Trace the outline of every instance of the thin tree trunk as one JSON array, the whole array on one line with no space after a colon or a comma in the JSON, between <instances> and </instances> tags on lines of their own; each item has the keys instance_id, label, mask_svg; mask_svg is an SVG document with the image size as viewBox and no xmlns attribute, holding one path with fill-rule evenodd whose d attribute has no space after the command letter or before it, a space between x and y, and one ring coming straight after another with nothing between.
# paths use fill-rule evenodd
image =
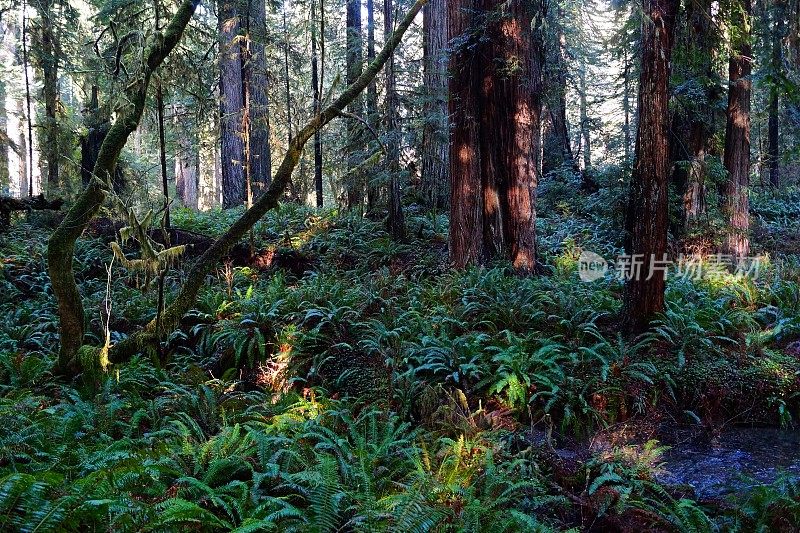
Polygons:
<instances>
[{"instance_id":1,"label":"thin tree trunk","mask_svg":"<svg viewBox=\"0 0 800 533\"><path fill-rule=\"evenodd\" d=\"M374 0L367 0L367 62L371 62L375 56L375 23ZM378 121L378 101L377 84L374 80L367 88L366 105L367 121L374 130ZM376 208L380 191L379 188L371 184L368 179L367 188L367 202L366 213L373 213ZM387 82L387 90L389 83L388 78L393 69L393 59L390 59L389 63L386 68ZM390 127L388 123L394 120L387 115L387 128ZM388 106L390 97L388 91L386 97ZM392 135L393 129L389 129L389 134ZM385 0L385 5L387 1L391 4L391 0ZM386 13L386 6L384 6L384 13ZM389 35L388 28L386 35Z\"/></svg>"},{"instance_id":2,"label":"thin tree trunk","mask_svg":"<svg viewBox=\"0 0 800 533\"><path fill-rule=\"evenodd\" d=\"M158 80L156 87L156 99L159 145L159 156L162 188L164 215L165 226L168 231L170 227L170 206L168 180L166 154L166 143L164 123L164 105L163 92L161 80Z\"/></svg>"},{"instance_id":3,"label":"thin tree trunk","mask_svg":"<svg viewBox=\"0 0 800 533\"><path fill-rule=\"evenodd\" d=\"M222 197L223 207L227 209L242 205L245 199L245 181L244 168L245 160L243 135L241 129L244 100L242 81L241 47L238 36L240 35L240 23L236 0L220 0L219 8L220 44L220 125L221 149Z\"/></svg>"},{"instance_id":4,"label":"thin tree trunk","mask_svg":"<svg viewBox=\"0 0 800 533\"><path fill-rule=\"evenodd\" d=\"M39 17L39 33L40 41L37 53L43 76L43 93L45 108L45 123L41 125L44 135L43 150L45 160L47 164L47 187L51 192L60 186L59 179L59 144L57 111L59 103L58 74L60 50L58 39L53 29L53 17L56 17L54 2L50 0L40 0L37 6Z\"/></svg>"},{"instance_id":5,"label":"thin tree trunk","mask_svg":"<svg viewBox=\"0 0 800 533\"><path fill-rule=\"evenodd\" d=\"M319 60L317 50L317 35L316 0L312 0L311 5L311 18L312 32L311 36L312 52L312 81L313 103L313 113L315 116L319 114L321 109L321 91L319 73ZM321 135L319 130L314 133L314 181L316 201L316 208L323 208L323 164ZM320 17L324 17L323 12ZM324 40L324 32L322 37Z\"/></svg>"},{"instance_id":6,"label":"thin tree trunk","mask_svg":"<svg viewBox=\"0 0 800 533\"><path fill-rule=\"evenodd\" d=\"M587 65L582 62L579 71L579 93L581 131L583 163L583 170L591 168L591 135L588 111L586 73Z\"/></svg>"},{"instance_id":7,"label":"thin tree trunk","mask_svg":"<svg viewBox=\"0 0 800 533\"><path fill-rule=\"evenodd\" d=\"M387 169L389 173L387 230L394 240L404 240L406 236L400 183L400 169L399 158L400 146L397 119L397 112L399 104L396 88L394 55L392 55L386 66L386 128L388 133L387 150ZM392 0L384 0L384 34L389 37L393 31L394 10Z\"/></svg>"},{"instance_id":8,"label":"thin tree trunk","mask_svg":"<svg viewBox=\"0 0 800 533\"><path fill-rule=\"evenodd\" d=\"M556 92L554 102L549 106L552 125L558 148L560 152L559 156L560 164L568 166L574 170L578 169L577 163L574 159L570 142L567 118L567 105L566 101L568 56L566 37L564 30L564 16L563 7L559 6L557 12L558 46L556 53Z\"/></svg>"},{"instance_id":9,"label":"thin tree trunk","mask_svg":"<svg viewBox=\"0 0 800 533\"><path fill-rule=\"evenodd\" d=\"M746 257L749 253L749 200L748 196L750 165L750 104L752 90L751 71L752 48L749 33L743 28L749 28L751 23L751 0L739 0L732 5L732 21L741 32L732 44L732 50L729 62L729 86L724 159L724 165L729 175L724 189L725 211L728 216L729 226L724 246L724 252L738 258Z\"/></svg>"},{"instance_id":10,"label":"thin tree trunk","mask_svg":"<svg viewBox=\"0 0 800 533\"><path fill-rule=\"evenodd\" d=\"M11 137L8 125L6 103L6 84L0 79L0 193L7 194L10 183L9 180L10 175L9 170L9 150L11 150ZM4 29L0 26L0 33Z\"/></svg>"},{"instance_id":11,"label":"thin tree trunk","mask_svg":"<svg viewBox=\"0 0 800 533\"><path fill-rule=\"evenodd\" d=\"M449 142L447 68L447 51L448 11L446 0L433 0L424 8L423 19L424 76L424 86L427 92L423 112L422 169L421 182L422 196L427 205L439 209L447 208L449 204Z\"/></svg>"},{"instance_id":12,"label":"thin tree trunk","mask_svg":"<svg viewBox=\"0 0 800 533\"><path fill-rule=\"evenodd\" d=\"M769 89L768 114L768 143L769 173L770 183L773 188L778 188L780 184L780 153L779 120L780 89L777 85L783 66L782 40L784 36L784 28L785 24L784 15L784 4L782 0L774 0L773 11L773 20L771 26L771 69L774 80Z\"/></svg>"},{"instance_id":13,"label":"thin tree trunk","mask_svg":"<svg viewBox=\"0 0 800 533\"><path fill-rule=\"evenodd\" d=\"M31 98L29 74L29 57L27 45L27 4L23 1L22 8L23 12L22 33L21 37L23 52L23 64L25 87L26 117L28 138L27 139L27 150L28 158L27 167L28 171L27 180L27 196L33 197L34 180L33 177L33 166L34 162L33 155L33 121L31 107Z\"/></svg>"},{"instance_id":14,"label":"thin tree trunk","mask_svg":"<svg viewBox=\"0 0 800 533\"><path fill-rule=\"evenodd\" d=\"M666 259L668 222L669 108L669 92L670 60L674 36L675 20L679 4L678 0L643 0L642 61L640 77L638 106L639 114L635 155L626 225L628 232L626 247L632 265L641 265L641 271L631 267L625 289L625 316L630 329L641 332L656 315L664 310L665 272L659 269Z\"/></svg>"}]
</instances>

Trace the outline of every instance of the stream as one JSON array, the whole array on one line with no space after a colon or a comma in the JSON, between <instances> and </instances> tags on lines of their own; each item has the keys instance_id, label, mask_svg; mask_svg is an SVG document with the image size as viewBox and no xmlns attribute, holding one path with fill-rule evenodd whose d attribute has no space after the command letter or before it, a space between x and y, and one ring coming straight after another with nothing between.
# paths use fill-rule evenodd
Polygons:
<instances>
[{"instance_id":1,"label":"stream","mask_svg":"<svg viewBox=\"0 0 800 533\"><path fill-rule=\"evenodd\" d=\"M693 437L679 430L674 433L674 442L668 442L666 438L661 442L672 447L664 454L662 471L656 476L657 480L667 485L687 485L693 488L698 498L717 498L759 484L770 484L783 472L800 478L800 431L792 431L775 428L753 428L743 427L726 429L717 437Z\"/></svg>"}]
</instances>

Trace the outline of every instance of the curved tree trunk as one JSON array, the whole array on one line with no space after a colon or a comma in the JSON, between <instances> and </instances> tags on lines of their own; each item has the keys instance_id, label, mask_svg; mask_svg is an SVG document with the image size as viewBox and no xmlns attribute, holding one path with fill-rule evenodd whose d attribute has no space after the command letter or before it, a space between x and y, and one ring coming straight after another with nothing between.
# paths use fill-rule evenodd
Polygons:
<instances>
[{"instance_id":1,"label":"curved tree trunk","mask_svg":"<svg viewBox=\"0 0 800 533\"><path fill-rule=\"evenodd\" d=\"M640 77L638 107L639 111L635 159L632 176L626 224L628 232L626 249L634 264L641 264L641 269L632 268L625 289L625 316L631 330L640 331L646 328L655 315L664 310L665 272L658 270L660 261L664 261L667 250L669 145L668 140L670 60L673 42L675 21L679 0L643 0L642 60Z\"/></svg>"},{"instance_id":2,"label":"curved tree trunk","mask_svg":"<svg viewBox=\"0 0 800 533\"><path fill-rule=\"evenodd\" d=\"M149 40L143 56L142 69L137 79L128 86L126 97L130 103L116 120L104 140L94 168L94 175L97 179L92 180L67 213L64 219L49 238L47 254L48 268L54 295L58 303L58 311L60 322L60 347L58 367L63 372L74 372L76 368L76 356L83 343L85 318L82 299L76 283L72 265L76 241L90 221L97 213L107 194L103 182L110 181L122 150L128 138L137 127L143 114L148 87L153 73L178 43L200 0L184 0L163 33L157 32Z\"/></svg>"}]
</instances>

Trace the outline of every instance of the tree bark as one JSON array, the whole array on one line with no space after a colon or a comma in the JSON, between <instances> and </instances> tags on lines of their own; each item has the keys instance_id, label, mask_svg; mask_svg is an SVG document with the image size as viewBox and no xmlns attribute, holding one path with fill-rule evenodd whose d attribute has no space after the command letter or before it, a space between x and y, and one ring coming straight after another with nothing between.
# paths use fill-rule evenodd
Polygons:
<instances>
[{"instance_id":1,"label":"tree bark","mask_svg":"<svg viewBox=\"0 0 800 533\"><path fill-rule=\"evenodd\" d=\"M423 114L421 193L427 206L440 209L448 208L449 202L449 142L447 70L447 52L448 10L446 0L433 0L425 7L423 15L424 83L426 93Z\"/></svg>"},{"instance_id":2,"label":"tree bark","mask_svg":"<svg viewBox=\"0 0 800 533\"><path fill-rule=\"evenodd\" d=\"M244 69L244 75L248 89L249 163L251 182L256 195L267 189L271 182L271 150L269 141L270 131L269 102L268 94L269 84L265 45L267 37L265 0L248 0L248 35L249 57Z\"/></svg>"},{"instance_id":3,"label":"tree bark","mask_svg":"<svg viewBox=\"0 0 800 533\"><path fill-rule=\"evenodd\" d=\"M58 369L71 374L77 370L76 356L83 343L85 318L81 296L76 283L72 265L74 256L75 243L89 222L97 213L107 194L101 181L109 181L115 170L120 154L130 135L136 130L144 111L147 90L153 73L177 44L200 0L183 0L163 34L158 31L151 36L144 51L141 72L127 87L126 96L129 103L120 113L103 142L94 170L97 180L91 180L49 239L47 252L48 268L54 295L58 303L58 311L60 322L60 347Z\"/></svg>"},{"instance_id":4,"label":"tree bark","mask_svg":"<svg viewBox=\"0 0 800 533\"><path fill-rule=\"evenodd\" d=\"M537 30L532 30L535 12L539 21L543 8L516 1L483 0L476 3L465 0L449 4L449 40L464 39L464 32L472 32L478 27L485 27L488 38L476 42L462 43L451 54L450 113L453 123L453 138L450 151L451 201L450 253L453 264L459 268L472 264L479 264L491 258L507 257L520 271L533 271L536 259L535 222L535 192L539 171L537 154L541 145L541 78L542 52Z\"/></svg>"},{"instance_id":5,"label":"tree bark","mask_svg":"<svg viewBox=\"0 0 800 533\"><path fill-rule=\"evenodd\" d=\"M706 212L706 187L705 183L706 165L705 159L710 139L713 133L713 109L712 94L709 89L713 75L713 56L711 30L712 12L712 2L707 0L687 5L687 14L689 29L689 41L692 75L701 85L704 95L704 100L697 109L692 109L688 127L689 166L686 175L686 183L683 192L683 232L687 231L691 225Z\"/></svg>"},{"instance_id":6,"label":"tree bark","mask_svg":"<svg viewBox=\"0 0 800 533\"><path fill-rule=\"evenodd\" d=\"M45 122L39 126L43 129L43 153L47 166L47 187L51 191L59 187L59 158L58 113L59 101L58 78L59 60L61 52L58 38L54 30L53 18L57 16L55 12L55 3L51 0L39 0L36 5L39 17L39 46L33 49L43 73L43 93L45 108Z\"/></svg>"},{"instance_id":7,"label":"tree bark","mask_svg":"<svg viewBox=\"0 0 800 533\"><path fill-rule=\"evenodd\" d=\"M362 128L359 121L351 118L347 123L347 176L345 180L346 203L347 209L353 209L363 201L364 189L363 177L357 169L361 163L362 148ZM353 84L362 72L363 51L361 15L361 0L347 0L346 41L347 50L346 57L347 74L346 78L348 85ZM348 108L349 113L358 117L363 116L363 107L361 98L357 97L350 104Z\"/></svg>"},{"instance_id":8,"label":"tree bark","mask_svg":"<svg viewBox=\"0 0 800 533\"><path fill-rule=\"evenodd\" d=\"M751 75L752 46L750 41L751 9L751 0L739 0L732 5L732 24L740 31L734 36L729 64L729 86L724 158L724 165L728 172L728 178L724 186L724 206L728 218L729 226L724 245L724 252L737 258L746 257L749 253L749 196L750 150L750 111L752 86Z\"/></svg>"},{"instance_id":9,"label":"tree bark","mask_svg":"<svg viewBox=\"0 0 800 533\"><path fill-rule=\"evenodd\" d=\"M221 148L222 200L224 208L232 208L243 204L245 197L245 178L244 171L245 159L242 126L244 99L242 80L242 69L241 46L239 38L241 32L240 15L236 0L219 0L220 60L220 126Z\"/></svg>"},{"instance_id":10,"label":"tree bark","mask_svg":"<svg viewBox=\"0 0 800 533\"><path fill-rule=\"evenodd\" d=\"M386 128L388 133L387 148L387 170L389 174L387 231L394 240L405 240L405 225L401 197L399 152L400 148L397 115L399 104L396 88L394 64L394 54L389 58L386 68ZM384 0L384 34L388 36L392 34L394 15L393 0Z\"/></svg>"},{"instance_id":11,"label":"tree bark","mask_svg":"<svg viewBox=\"0 0 800 533\"><path fill-rule=\"evenodd\" d=\"M667 250L669 145L668 138L670 61L679 0L643 0L642 55L638 104L639 116L634 163L626 224L628 232L626 249L634 264L641 261L641 273L632 268L625 290L625 316L630 330L639 331L645 329L653 318L664 310L665 272L658 270L660 261L664 261Z\"/></svg>"},{"instance_id":12,"label":"tree bark","mask_svg":"<svg viewBox=\"0 0 800 533\"><path fill-rule=\"evenodd\" d=\"M176 135L176 152L174 158L174 169L176 192L183 205L192 209L198 209L199 183L199 148L200 143L196 125L193 120L190 125L187 116L187 108L182 104L178 104L173 107L174 122Z\"/></svg>"},{"instance_id":13,"label":"tree bark","mask_svg":"<svg viewBox=\"0 0 800 533\"><path fill-rule=\"evenodd\" d=\"M778 85L783 65L782 40L784 36L785 22L784 18L785 10L783 0L775 0L772 8L773 16L771 27L771 68L773 80L769 88L768 115L768 142L769 176L771 186L777 189L780 185L780 149L779 126L780 89Z\"/></svg>"},{"instance_id":14,"label":"tree bark","mask_svg":"<svg viewBox=\"0 0 800 533\"><path fill-rule=\"evenodd\" d=\"M318 41L316 11L316 0L312 0L311 5L311 18L312 30L311 34L312 56L312 79L313 105L313 115L318 115L321 110L321 89L319 72ZM314 134L314 180L316 203L317 208L323 208L323 159L321 137L320 131L318 129ZM324 12L319 15L324 19ZM325 8L321 6L321 10ZM324 33L322 37L324 40Z\"/></svg>"}]
</instances>

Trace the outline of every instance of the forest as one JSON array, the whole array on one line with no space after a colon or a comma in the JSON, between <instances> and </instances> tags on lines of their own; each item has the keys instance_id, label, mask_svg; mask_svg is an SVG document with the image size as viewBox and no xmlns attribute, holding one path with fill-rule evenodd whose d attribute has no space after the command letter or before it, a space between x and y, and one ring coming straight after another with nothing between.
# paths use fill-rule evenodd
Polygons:
<instances>
[{"instance_id":1,"label":"forest","mask_svg":"<svg viewBox=\"0 0 800 533\"><path fill-rule=\"evenodd\" d=\"M800 0L0 0L0 531L404 532L796 532L800 523Z\"/></svg>"}]
</instances>

